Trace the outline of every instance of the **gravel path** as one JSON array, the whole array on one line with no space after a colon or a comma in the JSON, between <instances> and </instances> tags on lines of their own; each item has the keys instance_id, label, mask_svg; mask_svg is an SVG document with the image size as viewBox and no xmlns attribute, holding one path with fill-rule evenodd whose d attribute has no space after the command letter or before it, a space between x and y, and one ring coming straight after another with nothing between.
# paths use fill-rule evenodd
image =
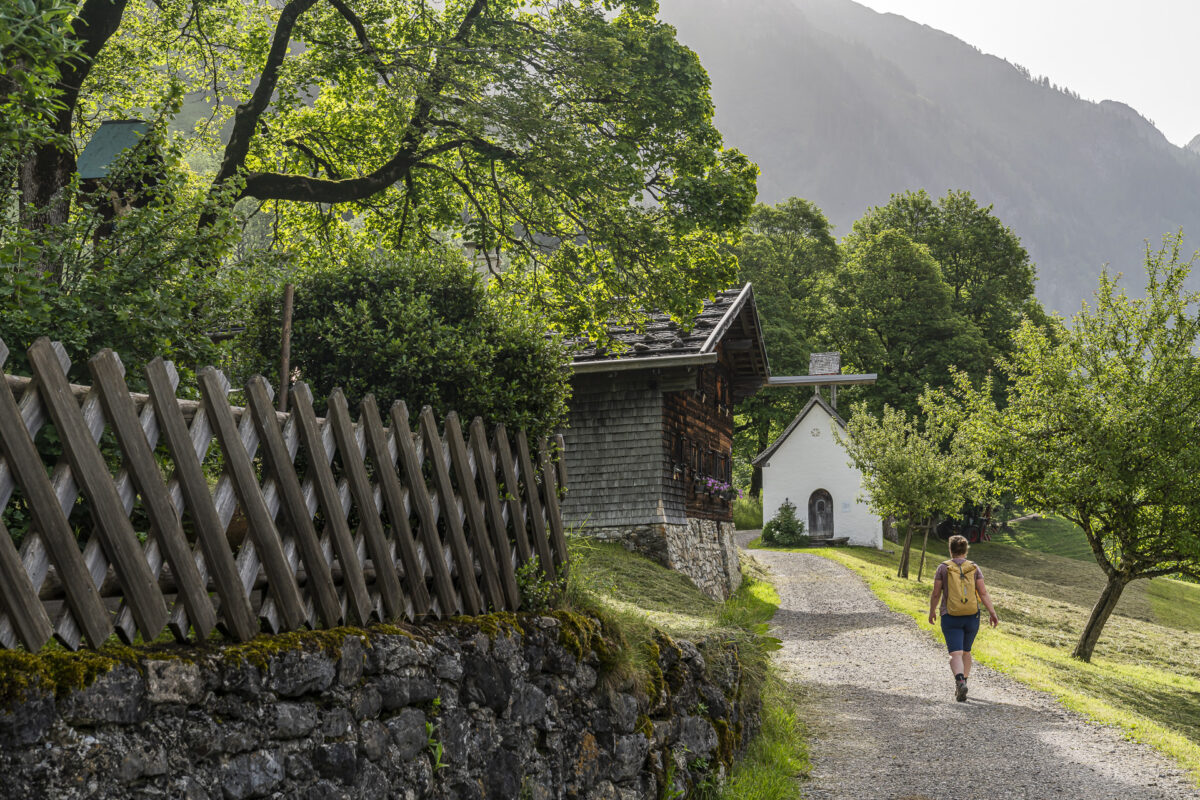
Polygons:
<instances>
[{"instance_id":1,"label":"gravel path","mask_svg":"<svg viewBox=\"0 0 1200 800\"><path fill-rule=\"evenodd\" d=\"M807 554L754 551L753 556L772 571L782 604L771 625L784 646L775 656L785 675L800 682L809 692L804 715L810 727L813 774L803 793L812 800L851 798L858 800L1171 800L1200 797L1183 772L1147 747L1124 740L1116 730L1090 723L1061 707L1051 696L1029 689L985 667L974 668L968 702L955 703L944 647L919 630L910 618L888 610L857 575L833 561ZM952 736L965 744L947 745Z\"/></svg>"}]
</instances>

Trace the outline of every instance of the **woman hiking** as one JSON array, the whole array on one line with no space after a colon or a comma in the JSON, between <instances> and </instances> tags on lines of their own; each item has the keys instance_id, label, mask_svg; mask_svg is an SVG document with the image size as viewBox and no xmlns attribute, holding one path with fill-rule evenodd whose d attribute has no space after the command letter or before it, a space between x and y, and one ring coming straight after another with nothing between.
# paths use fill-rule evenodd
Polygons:
<instances>
[{"instance_id":1,"label":"woman hiking","mask_svg":"<svg viewBox=\"0 0 1200 800\"><path fill-rule=\"evenodd\" d=\"M983 603L989 614L990 626L996 627L999 621L979 567L966 558L969 545L967 539L959 534L949 538L950 559L940 564L935 574L930 600L929 623L934 624L940 604L941 626L949 653L950 668L955 678L955 699L961 703L967 698L967 682L972 666L971 648L980 625L979 602Z\"/></svg>"}]
</instances>

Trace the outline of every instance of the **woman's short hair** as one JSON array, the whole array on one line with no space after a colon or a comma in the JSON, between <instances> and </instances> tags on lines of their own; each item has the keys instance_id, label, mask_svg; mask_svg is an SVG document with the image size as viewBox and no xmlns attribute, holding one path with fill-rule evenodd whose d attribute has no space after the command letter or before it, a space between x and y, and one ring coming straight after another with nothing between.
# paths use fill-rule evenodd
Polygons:
<instances>
[{"instance_id":1,"label":"woman's short hair","mask_svg":"<svg viewBox=\"0 0 1200 800\"><path fill-rule=\"evenodd\" d=\"M952 556L958 556L967 554L969 546L968 540L963 535L952 535L949 540L949 548Z\"/></svg>"}]
</instances>

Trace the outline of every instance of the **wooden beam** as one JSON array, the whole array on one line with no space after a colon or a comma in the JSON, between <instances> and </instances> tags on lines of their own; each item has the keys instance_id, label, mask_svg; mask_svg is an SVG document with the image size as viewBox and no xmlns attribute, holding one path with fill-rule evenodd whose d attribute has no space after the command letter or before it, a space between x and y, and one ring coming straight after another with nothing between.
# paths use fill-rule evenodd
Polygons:
<instances>
[{"instance_id":1,"label":"wooden beam","mask_svg":"<svg viewBox=\"0 0 1200 800\"><path fill-rule=\"evenodd\" d=\"M877 374L846 374L842 375L781 376L770 376L767 381L767 386L826 386L874 384L877 380Z\"/></svg>"}]
</instances>

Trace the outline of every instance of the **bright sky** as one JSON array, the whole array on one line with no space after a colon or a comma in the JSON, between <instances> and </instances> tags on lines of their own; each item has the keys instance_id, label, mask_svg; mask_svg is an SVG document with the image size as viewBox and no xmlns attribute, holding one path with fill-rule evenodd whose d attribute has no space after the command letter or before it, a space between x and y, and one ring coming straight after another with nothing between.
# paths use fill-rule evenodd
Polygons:
<instances>
[{"instance_id":1,"label":"bright sky","mask_svg":"<svg viewBox=\"0 0 1200 800\"><path fill-rule=\"evenodd\" d=\"M856 0L877 11L892 12L949 33L987 52L1027 67L1035 76L1043 75L1091 100L1112 99L1127 103L1149 119L1175 144L1184 145L1200 132L1200 60L1195 49L1200 28L1200 0Z\"/></svg>"}]
</instances>

